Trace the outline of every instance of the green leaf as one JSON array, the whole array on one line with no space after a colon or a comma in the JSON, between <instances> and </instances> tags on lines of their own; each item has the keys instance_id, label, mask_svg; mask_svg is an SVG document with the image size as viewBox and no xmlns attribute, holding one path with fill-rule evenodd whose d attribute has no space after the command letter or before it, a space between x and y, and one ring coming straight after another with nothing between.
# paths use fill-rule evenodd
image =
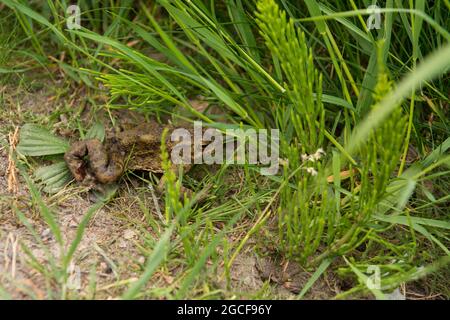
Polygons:
<instances>
[{"instance_id":1,"label":"green leaf","mask_svg":"<svg viewBox=\"0 0 450 320\"><path fill-rule=\"evenodd\" d=\"M314 273L304 286L302 290L298 296L298 299L302 299L304 296L308 291L314 284L323 273L329 266L333 260L334 259L325 259L316 270Z\"/></svg>"},{"instance_id":2,"label":"green leaf","mask_svg":"<svg viewBox=\"0 0 450 320\"><path fill-rule=\"evenodd\" d=\"M374 215L375 219L386 222L399 224L412 227L415 231L420 233L426 237L430 242L433 242L441 248L445 253L445 254L450 255L450 252L445 245L430 233L423 225L446 229L448 230L450 228L450 224L448 222L431 219L414 217L398 216Z\"/></svg>"},{"instance_id":3,"label":"green leaf","mask_svg":"<svg viewBox=\"0 0 450 320\"><path fill-rule=\"evenodd\" d=\"M412 223L419 225L429 226L439 228L450 230L450 222L446 221L425 218L415 217L409 217L401 215L400 216L378 215L374 215L374 218L381 221L397 224L408 225Z\"/></svg>"},{"instance_id":4,"label":"green leaf","mask_svg":"<svg viewBox=\"0 0 450 320\"><path fill-rule=\"evenodd\" d=\"M0 67L0 74L5 74L12 73L12 74L25 72L30 69L29 68L27 69L22 69L6 68Z\"/></svg>"},{"instance_id":5,"label":"green leaf","mask_svg":"<svg viewBox=\"0 0 450 320\"><path fill-rule=\"evenodd\" d=\"M105 128L103 124L98 122L96 122L88 131L86 134L85 139L98 139L103 142L105 137Z\"/></svg>"},{"instance_id":6,"label":"green leaf","mask_svg":"<svg viewBox=\"0 0 450 320\"><path fill-rule=\"evenodd\" d=\"M51 132L44 128L37 125L31 124L25 124L20 131L20 142L17 148L18 152L26 156L41 156L61 154L65 153L69 148L69 143L63 139L55 136Z\"/></svg>"},{"instance_id":7,"label":"green leaf","mask_svg":"<svg viewBox=\"0 0 450 320\"><path fill-rule=\"evenodd\" d=\"M167 255L170 249L170 239L172 234L175 227L175 222L169 226L161 237L153 250L151 255L147 259L147 264L144 271L138 280L132 284L122 297L125 300L130 300L135 298L138 294L140 290L150 279L156 270L163 261Z\"/></svg>"},{"instance_id":8,"label":"green leaf","mask_svg":"<svg viewBox=\"0 0 450 320\"><path fill-rule=\"evenodd\" d=\"M33 200L36 204L39 209L40 214L52 232L58 244L61 246L63 245L63 240L59 226L54 213L48 208L43 199L39 191L34 183L25 171L24 169L20 170L22 175L26 182Z\"/></svg>"},{"instance_id":9,"label":"green leaf","mask_svg":"<svg viewBox=\"0 0 450 320\"><path fill-rule=\"evenodd\" d=\"M366 118L354 130L345 149L351 154L355 152L362 143L366 141L368 136L372 129L376 128L381 125L384 121L398 105L423 83L445 73L450 66L450 61L448 57L450 54L450 43L429 55L417 68L410 73L398 84L396 88L384 97L372 110Z\"/></svg>"},{"instance_id":10,"label":"green leaf","mask_svg":"<svg viewBox=\"0 0 450 320\"><path fill-rule=\"evenodd\" d=\"M202 253L193 267L180 285L180 288L175 296L179 299L185 296L186 293L191 285L198 277L201 272L202 268L204 268L206 264L207 260L216 249L220 242L225 236L226 234L235 224L241 217L243 211L236 215L227 223L226 227L216 234L211 240Z\"/></svg>"},{"instance_id":11,"label":"green leaf","mask_svg":"<svg viewBox=\"0 0 450 320\"><path fill-rule=\"evenodd\" d=\"M55 193L62 189L72 178L71 174L65 162L61 161L52 165L41 167L36 170L35 175L35 179L41 181L44 186L44 191L48 193Z\"/></svg>"}]
</instances>

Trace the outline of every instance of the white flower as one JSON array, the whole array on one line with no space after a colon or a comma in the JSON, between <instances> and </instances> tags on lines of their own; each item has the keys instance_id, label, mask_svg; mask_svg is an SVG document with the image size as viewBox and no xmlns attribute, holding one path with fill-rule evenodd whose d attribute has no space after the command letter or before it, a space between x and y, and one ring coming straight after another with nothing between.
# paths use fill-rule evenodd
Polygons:
<instances>
[{"instance_id":1,"label":"white flower","mask_svg":"<svg viewBox=\"0 0 450 320\"><path fill-rule=\"evenodd\" d=\"M310 157L315 160L312 161L316 161L318 160L324 155L325 155L324 149L320 148L316 151L317 152Z\"/></svg>"},{"instance_id":2,"label":"white flower","mask_svg":"<svg viewBox=\"0 0 450 320\"><path fill-rule=\"evenodd\" d=\"M302 154L301 156L302 162L310 161L314 162L320 160L323 155L325 155L325 151L321 148L319 148L314 154L310 155L306 154Z\"/></svg>"},{"instance_id":3,"label":"white flower","mask_svg":"<svg viewBox=\"0 0 450 320\"><path fill-rule=\"evenodd\" d=\"M315 169L311 167L307 167L306 170L307 172L313 176L316 176L318 173Z\"/></svg>"},{"instance_id":4,"label":"white flower","mask_svg":"<svg viewBox=\"0 0 450 320\"><path fill-rule=\"evenodd\" d=\"M284 159L280 158L278 160L279 164L283 165L284 166L288 166L289 162L288 159Z\"/></svg>"}]
</instances>

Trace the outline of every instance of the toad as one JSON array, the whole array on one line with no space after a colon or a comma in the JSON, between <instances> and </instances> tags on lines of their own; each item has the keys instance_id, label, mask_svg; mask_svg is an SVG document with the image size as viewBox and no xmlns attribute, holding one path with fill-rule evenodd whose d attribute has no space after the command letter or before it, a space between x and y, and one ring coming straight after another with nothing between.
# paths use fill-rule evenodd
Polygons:
<instances>
[{"instance_id":1,"label":"toad","mask_svg":"<svg viewBox=\"0 0 450 320\"><path fill-rule=\"evenodd\" d=\"M155 122L145 122L131 129L122 131L106 139L104 144L98 139L91 139L74 142L64 156L66 162L76 181L80 182L86 185L107 184L117 181L126 170L138 170L149 171L155 173L163 173L160 153L161 139L164 128L175 129L173 126L163 126ZM170 133L166 140L166 145L169 155L175 143L170 140ZM157 189L161 193L164 188L163 179L161 179ZM186 172L191 168L192 164L183 164L183 171ZM182 193L190 194L189 189L183 188Z\"/></svg>"}]
</instances>

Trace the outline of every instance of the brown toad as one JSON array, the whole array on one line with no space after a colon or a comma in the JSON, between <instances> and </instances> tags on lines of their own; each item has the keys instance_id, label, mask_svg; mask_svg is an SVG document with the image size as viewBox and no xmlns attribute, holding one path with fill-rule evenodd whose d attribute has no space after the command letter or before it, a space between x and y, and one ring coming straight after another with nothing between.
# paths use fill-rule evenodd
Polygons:
<instances>
[{"instance_id":1,"label":"brown toad","mask_svg":"<svg viewBox=\"0 0 450 320\"><path fill-rule=\"evenodd\" d=\"M164 128L168 128L169 132L175 128L171 126L163 126L155 122L145 122L132 129L120 132L109 138L103 143L97 139L92 139L74 142L64 156L66 162L76 181L89 185L93 183L107 184L117 181L127 169L134 170L142 170L157 173L163 173L160 153L161 139ZM175 143L170 140L170 134L166 140L166 146L169 154ZM191 167L191 164L183 164L184 172L188 171ZM162 191L163 187L162 178L157 190ZM185 189L181 192L189 191Z\"/></svg>"}]
</instances>

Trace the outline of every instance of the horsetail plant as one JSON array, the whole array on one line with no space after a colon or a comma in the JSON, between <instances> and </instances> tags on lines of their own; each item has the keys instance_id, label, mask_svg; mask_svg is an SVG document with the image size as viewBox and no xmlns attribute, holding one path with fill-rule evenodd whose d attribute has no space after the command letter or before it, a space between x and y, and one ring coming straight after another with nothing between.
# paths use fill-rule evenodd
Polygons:
<instances>
[{"instance_id":1,"label":"horsetail plant","mask_svg":"<svg viewBox=\"0 0 450 320\"><path fill-rule=\"evenodd\" d=\"M324 167L319 161L325 153L322 148L324 141L325 110L322 101L322 77L314 66L312 52L307 46L305 34L294 26L294 21L286 18L286 13L279 9L278 5L272 0L262 0L257 3L258 12L256 13L258 26L267 46L275 59L279 61L285 77L286 99L277 107L284 109L281 113L289 116L288 126L293 129L292 139L285 137L281 144L283 155L288 159L284 174L284 179L289 179L293 172L293 185L286 185L281 193L279 216L279 230L282 246L287 251L288 255L305 263L309 256L315 253L321 243L327 221L334 221L333 198L328 196L328 188L326 180Z\"/></svg>"},{"instance_id":2,"label":"horsetail plant","mask_svg":"<svg viewBox=\"0 0 450 320\"><path fill-rule=\"evenodd\" d=\"M368 139L368 143L361 147L360 153L361 161L361 190L359 198L359 206L365 215L364 219L367 220L385 194L386 188L389 183L393 172L400 158L403 141L406 128L406 118L403 114L402 109L399 105L391 114L389 118L385 121L376 129L372 131ZM379 66L378 82L375 88L374 98L375 104L381 100L391 89L392 85L388 78L383 66Z\"/></svg>"},{"instance_id":3,"label":"horsetail plant","mask_svg":"<svg viewBox=\"0 0 450 320\"><path fill-rule=\"evenodd\" d=\"M313 265L332 255L345 255L368 239L378 239L370 235L376 231L369 225L373 222L372 216L387 195L386 190L401 155L401 149L406 128L406 119L399 104L391 114L391 116L378 127L372 130L365 145L360 148L359 153L360 159L359 175L354 175L353 166L350 164L350 185L351 193L349 204L345 206L346 211L340 220L340 224L336 225L335 237L324 252L312 260ZM392 86L383 65L379 65L378 80L374 94L374 107L391 90Z\"/></svg>"},{"instance_id":4,"label":"horsetail plant","mask_svg":"<svg viewBox=\"0 0 450 320\"><path fill-rule=\"evenodd\" d=\"M273 56L280 64L286 78L284 85L288 98L284 105L278 107L287 109L282 113L289 114L301 151L311 153L323 146L324 134L324 108L321 100L322 94L322 77L314 67L312 52L307 46L304 32L295 27L292 19L287 20L285 12L280 10L277 4L272 0L260 0L257 5L258 11L256 15L260 32Z\"/></svg>"}]
</instances>

